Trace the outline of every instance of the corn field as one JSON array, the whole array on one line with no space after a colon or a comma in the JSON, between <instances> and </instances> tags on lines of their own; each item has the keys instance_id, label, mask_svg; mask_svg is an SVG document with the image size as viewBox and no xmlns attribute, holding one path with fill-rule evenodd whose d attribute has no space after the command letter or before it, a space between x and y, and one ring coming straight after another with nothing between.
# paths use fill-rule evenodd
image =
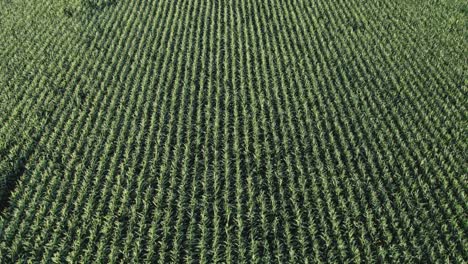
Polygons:
<instances>
[{"instance_id":1,"label":"corn field","mask_svg":"<svg viewBox=\"0 0 468 264\"><path fill-rule=\"evenodd\" d=\"M34 0L0 0L0 263L456 263L467 263L468 161L467 17L468 3L460 0L142 0Z\"/></svg>"}]
</instances>

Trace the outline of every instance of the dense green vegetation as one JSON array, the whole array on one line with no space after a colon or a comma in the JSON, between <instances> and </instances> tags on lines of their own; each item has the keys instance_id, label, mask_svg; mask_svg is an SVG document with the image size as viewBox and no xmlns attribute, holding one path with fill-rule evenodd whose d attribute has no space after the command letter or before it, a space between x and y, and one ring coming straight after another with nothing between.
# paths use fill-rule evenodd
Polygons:
<instances>
[{"instance_id":1,"label":"dense green vegetation","mask_svg":"<svg viewBox=\"0 0 468 264\"><path fill-rule=\"evenodd\" d=\"M468 5L460 0L317 0L243 0L193 1L169 0L90 0L50 1L0 0L0 198L3 210L0 219L0 263L24 262L63 263L147 263L196 262L258 263L375 262L467 263L467 134L466 21Z\"/></svg>"}]
</instances>

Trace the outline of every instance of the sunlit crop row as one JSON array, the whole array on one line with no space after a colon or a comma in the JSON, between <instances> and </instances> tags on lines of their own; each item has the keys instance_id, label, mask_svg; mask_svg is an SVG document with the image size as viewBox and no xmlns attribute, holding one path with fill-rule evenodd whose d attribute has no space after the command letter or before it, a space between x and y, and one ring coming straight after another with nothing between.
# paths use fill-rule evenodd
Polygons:
<instances>
[{"instance_id":1,"label":"sunlit crop row","mask_svg":"<svg viewBox=\"0 0 468 264\"><path fill-rule=\"evenodd\" d=\"M13 0L0 2L0 198L3 212L0 218L0 263L26 262L61 263L308 263L393 262L400 263L466 262L466 133L467 107L463 37L464 5L458 0L448 1L429 12L430 4L404 0L382 1L311 0L168 1L123 1L117 0L31 1Z\"/></svg>"}]
</instances>

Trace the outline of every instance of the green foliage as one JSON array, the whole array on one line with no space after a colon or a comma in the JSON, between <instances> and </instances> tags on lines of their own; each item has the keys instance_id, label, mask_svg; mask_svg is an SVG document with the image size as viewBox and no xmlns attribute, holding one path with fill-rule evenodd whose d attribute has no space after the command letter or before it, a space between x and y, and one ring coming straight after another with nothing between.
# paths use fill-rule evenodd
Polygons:
<instances>
[{"instance_id":1,"label":"green foliage","mask_svg":"<svg viewBox=\"0 0 468 264\"><path fill-rule=\"evenodd\" d=\"M57 263L177 263L181 262L222 263L306 263L392 262L401 263L466 262L467 121L465 34L466 4L459 0L436 1L279 0L199 1L111 1L107 0L31 1L0 1L0 202L4 209L0 218L0 263L28 262Z\"/></svg>"}]
</instances>

